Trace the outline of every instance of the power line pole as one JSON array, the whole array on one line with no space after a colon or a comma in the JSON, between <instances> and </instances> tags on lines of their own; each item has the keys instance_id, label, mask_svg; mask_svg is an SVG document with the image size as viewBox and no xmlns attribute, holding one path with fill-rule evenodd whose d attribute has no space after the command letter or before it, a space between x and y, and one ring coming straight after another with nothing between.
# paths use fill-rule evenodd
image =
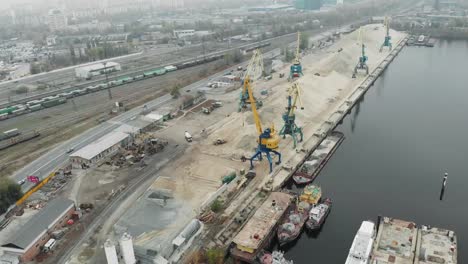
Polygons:
<instances>
[{"instance_id":1,"label":"power line pole","mask_svg":"<svg viewBox=\"0 0 468 264\"><path fill-rule=\"evenodd\" d=\"M108 62L103 62L104 67L104 71L106 79L106 82L108 94L109 100L112 100L111 87L110 83L109 85L108 76L108 71L106 67L107 63Z\"/></svg>"}]
</instances>

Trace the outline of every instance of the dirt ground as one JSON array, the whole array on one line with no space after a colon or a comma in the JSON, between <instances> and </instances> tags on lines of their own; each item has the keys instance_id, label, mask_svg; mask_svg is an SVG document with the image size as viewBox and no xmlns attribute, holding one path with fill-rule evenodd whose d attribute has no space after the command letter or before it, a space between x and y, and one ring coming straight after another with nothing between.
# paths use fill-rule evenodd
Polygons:
<instances>
[{"instance_id":1,"label":"dirt ground","mask_svg":"<svg viewBox=\"0 0 468 264\"><path fill-rule=\"evenodd\" d=\"M251 111L240 113L236 112L237 106L238 90L221 97L225 105L216 114L217 109L210 117L200 114L188 115L181 119L176 121L160 133L181 139L185 130L189 131L194 137L194 141L184 156L176 161L161 172L162 177L155 181L152 188L157 189L161 188L172 190L176 198L182 199L193 206L195 210L221 185L221 178L233 170L248 169L248 163L239 162L242 155L249 157L255 152L257 134ZM302 98L304 109L296 111L296 119L299 126L303 127L306 136L310 137L318 128L357 87L364 80L365 74L358 74L356 79L351 78L353 70L361 53L361 48L358 42L358 33L354 32L344 36L333 45L319 52L313 52L302 59L304 75L298 81L302 88ZM281 116L286 106L287 89L291 84L285 78L280 79L276 73L272 81L256 81L254 88L259 98L263 101L264 105L259 111L264 129L274 123L276 131L281 130L282 122ZM388 51L378 52L384 37L384 30L382 25L370 25L363 28L363 40L367 47L366 54L369 58L369 66L371 70L388 55ZM283 160L287 160L297 153L292 147L292 140L288 137L280 142L280 151L283 156ZM268 173L268 163L265 159L263 162L255 162L255 169L258 177L265 177ZM392 31L391 36L394 44L403 38L403 34ZM218 146L211 144L218 138L227 140L226 144ZM283 72L288 76L289 66L287 63L279 73ZM213 118L213 115L220 114L222 110L225 114L225 118ZM260 96L259 91L267 89L268 95ZM320 76L313 75L318 72ZM300 143L298 149L302 148Z\"/></svg>"}]
</instances>

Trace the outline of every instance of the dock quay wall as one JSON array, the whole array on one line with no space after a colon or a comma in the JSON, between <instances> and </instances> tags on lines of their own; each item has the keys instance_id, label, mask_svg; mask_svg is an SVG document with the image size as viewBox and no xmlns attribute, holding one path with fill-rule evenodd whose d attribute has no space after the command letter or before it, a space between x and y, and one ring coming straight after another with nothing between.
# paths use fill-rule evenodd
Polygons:
<instances>
[{"instance_id":1,"label":"dock quay wall","mask_svg":"<svg viewBox=\"0 0 468 264\"><path fill-rule=\"evenodd\" d=\"M298 150L294 161L288 161L279 169L273 172L270 180L264 183L264 189L273 190L279 190L284 184L300 167L311 154L321 143L337 126L341 124L344 118L351 112L352 108L356 105L375 82L406 45L409 37L405 37L395 46L384 60L380 62L377 66L362 82L337 109L319 128L303 145L302 149Z\"/></svg>"}]
</instances>

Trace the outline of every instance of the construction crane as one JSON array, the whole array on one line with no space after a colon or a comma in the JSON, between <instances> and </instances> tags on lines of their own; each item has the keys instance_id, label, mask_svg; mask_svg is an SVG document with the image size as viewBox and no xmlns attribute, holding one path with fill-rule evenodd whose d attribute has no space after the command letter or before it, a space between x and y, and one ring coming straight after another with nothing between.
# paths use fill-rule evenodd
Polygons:
<instances>
[{"instance_id":1,"label":"construction crane","mask_svg":"<svg viewBox=\"0 0 468 264\"><path fill-rule=\"evenodd\" d=\"M282 135L284 139L288 134L292 137L294 144L293 148L296 148L298 135L300 135L299 143L303 141L303 135L302 128L298 127L295 121L295 110L297 107L297 103L299 102L301 109L304 109L300 95L300 87L296 81L288 90L288 97L287 95L288 105L282 117L284 121L283 127L280 131L279 135Z\"/></svg>"},{"instance_id":2,"label":"construction crane","mask_svg":"<svg viewBox=\"0 0 468 264\"><path fill-rule=\"evenodd\" d=\"M384 25L386 32L385 38L383 43L380 49L380 51L381 53L384 47L388 47L390 51L391 49L392 51L392 46L390 33L389 32L389 18L387 17L385 17L384 21Z\"/></svg>"},{"instance_id":3,"label":"construction crane","mask_svg":"<svg viewBox=\"0 0 468 264\"><path fill-rule=\"evenodd\" d=\"M258 135L257 141L258 145L256 149L256 153L250 158L250 171L254 168L253 162L257 157L259 161L263 161L263 155L264 153L269 162L270 173L272 172L273 164L271 153L278 155L278 160L276 164L281 164L281 154L277 151L279 144L280 138L276 133L273 123L270 128L262 129L262 127L259 115L257 111L256 102L253 96L252 88L250 82L246 82L245 86L248 93L254 119Z\"/></svg>"},{"instance_id":4,"label":"construction crane","mask_svg":"<svg viewBox=\"0 0 468 264\"><path fill-rule=\"evenodd\" d=\"M358 70L365 70L366 74L366 76L369 72L369 68L367 64L368 57L366 56L365 51L365 44L363 43L362 28L360 28L358 34L358 41L362 48L361 55L357 64L354 69L353 76L351 77L355 78L358 72Z\"/></svg>"},{"instance_id":5,"label":"construction crane","mask_svg":"<svg viewBox=\"0 0 468 264\"><path fill-rule=\"evenodd\" d=\"M252 82L256 79L262 76L264 71L263 57L259 49L255 49L253 53L252 57L246 69L243 80L242 79L243 88L240 95L239 112L248 107L246 105L253 102L249 99L249 95L247 89L248 86L252 87ZM256 103L260 107L262 106L262 102L260 101ZM253 96L254 100L256 100Z\"/></svg>"},{"instance_id":6,"label":"construction crane","mask_svg":"<svg viewBox=\"0 0 468 264\"><path fill-rule=\"evenodd\" d=\"M291 66L290 69L289 81L290 79L291 81L295 78L300 78L298 77L303 76L302 67L301 63L300 62L300 46L301 34L299 31L297 34L297 41L296 52L294 62Z\"/></svg>"}]
</instances>

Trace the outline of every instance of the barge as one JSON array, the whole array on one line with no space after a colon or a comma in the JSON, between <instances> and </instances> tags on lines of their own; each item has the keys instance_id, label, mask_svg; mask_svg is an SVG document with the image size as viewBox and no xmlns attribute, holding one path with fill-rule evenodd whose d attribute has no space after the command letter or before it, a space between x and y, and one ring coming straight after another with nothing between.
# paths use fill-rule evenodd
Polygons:
<instances>
[{"instance_id":1,"label":"barge","mask_svg":"<svg viewBox=\"0 0 468 264\"><path fill-rule=\"evenodd\" d=\"M306 184L313 182L323 168L339 146L344 139L344 134L335 130L331 135L324 139L312 154L308 157L304 163L294 174L292 178L297 185Z\"/></svg>"},{"instance_id":2,"label":"barge","mask_svg":"<svg viewBox=\"0 0 468 264\"><path fill-rule=\"evenodd\" d=\"M289 209L293 199L293 196L289 194L281 192L272 192L238 234L234 237L232 246L230 250L231 255L234 259L248 263L255 263L263 249L269 246L274 235L278 225L286 213Z\"/></svg>"}]
</instances>

